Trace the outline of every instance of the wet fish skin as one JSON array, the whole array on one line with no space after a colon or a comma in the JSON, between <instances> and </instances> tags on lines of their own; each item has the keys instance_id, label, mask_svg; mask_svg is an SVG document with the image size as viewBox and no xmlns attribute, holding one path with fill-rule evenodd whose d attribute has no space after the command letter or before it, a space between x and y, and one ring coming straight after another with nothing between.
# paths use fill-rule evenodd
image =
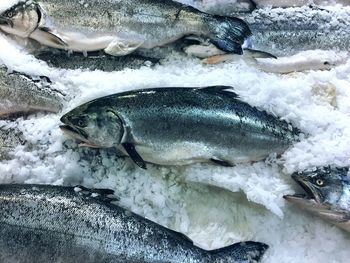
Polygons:
<instances>
[{"instance_id":1,"label":"wet fish skin","mask_svg":"<svg viewBox=\"0 0 350 263\"><path fill-rule=\"evenodd\" d=\"M253 107L238 99L236 94L227 90L233 88L222 86L203 88L158 88L132 91L111 95L97 99L82 105L65 114L61 119L65 125L60 128L69 135L83 141L87 146L104 148L113 147L123 148L138 165L145 168L143 161L163 165L184 165L196 162L213 162L228 166L238 163L262 160L272 153L282 153L294 142L298 139L299 130L292 128L289 124Z\"/></svg>"},{"instance_id":2,"label":"wet fish skin","mask_svg":"<svg viewBox=\"0 0 350 263\"><path fill-rule=\"evenodd\" d=\"M323 167L312 171L301 172L292 174L292 178L305 190L306 195L289 195L283 196L286 200L300 207L305 210L310 212L349 232L350 232L350 178L348 175L349 168L345 167L339 168Z\"/></svg>"},{"instance_id":3,"label":"wet fish skin","mask_svg":"<svg viewBox=\"0 0 350 263\"><path fill-rule=\"evenodd\" d=\"M181 234L170 230L108 202L108 196L112 192L108 190L91 190L84 188L80 188L38 185L0 185L0 261L15 263L35 262L40 263L55 262L76 263L146 262L195 263L252 262L258 262L268 247L264 244L256 242L239 243L222 249L211 251L206 251L194 246L192 242Z\"/></svg>"},{"instance_id":4,"label":"wet fish skin","mask_svg":"<svg viewBox=\"0 0 350 263\"><path fill-rule=\"evenodd\" d=\"M249 27L242 19L216 16L205 14L191 7L185 6L170 0L159 1L151 0L124 1L120 0L87 0L82 5L81 1L58 0L60 1L49 0L31 1L19 2L19 4L4 12L0 17L4 20L10 20L13 26L8 23L0 23L0 28L6 32L34 39L45 45L57 48L78 51L90 51L103 50L110 55L122 56L141 48L147 49L167 44L187 35L198 35L210 38L213 43L225 51L238 53L242 52L241 46L250 33ZM29 29L21 24L30 24ZM24 19L30 17L29 22Z\"/></svg>"},{"instance_id":5,"label":"wet fish skin","mask_svg":"<svg viewBox=\"0 0 350 263\"><path fill-rule=\"evenodd\" d=\"M39 111L44 111L58 113L62 108L62 95L48 87L44 87L40 81L36 83L28 77L16 72L8 73L6 67L0 67L0 118L3 118L21 113L27 113Z\"/></svg>"},{"instance_id":6,"label":"wet fish skin","mask_svg":"<svg viewBox=\"0 0 350 263\"><path fill-rule=\"evenodd\" d=\"M256 9L251 13L243 14L239 14L240 17L248 22L252 31L252 35L251 40L252 44L252 48L265 51L273 54L277 56L286 56L293 55L301 51L318 49L327 50L339 50L348 51L350 48L350 17L350 12L348 9L330 10L318 8L312 8L302 7L300 8L291 8L283 9L279 8L267 9Z\"/></svg>"}]
</instances>

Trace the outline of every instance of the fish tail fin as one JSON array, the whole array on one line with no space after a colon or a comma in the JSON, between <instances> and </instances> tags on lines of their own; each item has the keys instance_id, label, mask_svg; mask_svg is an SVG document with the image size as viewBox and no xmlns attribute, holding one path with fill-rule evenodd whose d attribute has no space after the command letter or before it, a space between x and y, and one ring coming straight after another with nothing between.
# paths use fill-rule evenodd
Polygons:
<instances>
[{"instance_id":1,"label":"fish tail fin","mask_svg":"<svg viewBox=\"0 0 350 263\"><path fill-rule=\"evenodd\" d=\"M209 29L211 33L210 41L220 49L226 52L230 52L238 54L243 54L242 46L245 40L252 34L250 29L247 23L243 20L238 18L230 17L214 16L209 23Z\"/></svg>"},{"instance_id":2,"label":"fish tail fin","mask_svg":"<svg viewBox=\"0 0 350 263\"><path fill-rule=\"evenodd\" d=\"M243 242L234 244L230 246L215 250L210 251L211 258L213 263L225 262L229 263L240 262L252 263L259 262L266 251L270 247L266 244L258 242L249 241L247 242Z\"/></svg>"}]
</instances>

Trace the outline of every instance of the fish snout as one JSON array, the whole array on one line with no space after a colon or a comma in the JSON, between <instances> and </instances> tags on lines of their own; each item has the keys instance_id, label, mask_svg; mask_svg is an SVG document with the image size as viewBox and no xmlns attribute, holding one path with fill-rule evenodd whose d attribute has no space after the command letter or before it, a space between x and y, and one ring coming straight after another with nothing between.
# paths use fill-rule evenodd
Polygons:
<instances>
[{"instance_id":1,"label":"fish snout","mask_svg":"<svg viewBox=\"0 0 350 263\"><path fill-rule=\"evenodd\" d=\"M12 28L13 28L14 25L11 19L1 16L0 17L0 26L8 26Z\"/></svg>"}]
</instances>

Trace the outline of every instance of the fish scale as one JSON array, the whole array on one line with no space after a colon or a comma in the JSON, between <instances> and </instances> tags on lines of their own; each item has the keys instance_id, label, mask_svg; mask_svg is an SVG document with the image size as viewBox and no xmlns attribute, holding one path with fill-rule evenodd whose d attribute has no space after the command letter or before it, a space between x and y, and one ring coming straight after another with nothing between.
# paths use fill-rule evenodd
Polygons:
<instances>
[{"instance_id":1,"label":"fish scale","mask_svg":"<svg viewBox=\"0 0 350 263\"><path fill-rule=\"evenodd\" d=\"M161 263L204 263L243 262L247 263L259 261L268 246L257 242L238 243L220 250L206 251L194 246L188 238L179 233L170 230L110 203L102 190L96 190L97 196L93 189L38 185L0 185L0 262L23 263L28 262L45 263L49 262L82 263L144 262ZM110 190L105 193L110 195Z\"/></svg>"},{"instance_id":2,"label":"fish scale","mask_svg":"<svg viewBox=\"0 0 350 263\"><path fill-rule=\"evenodd\" d=\"M99 98L80 106L63 116L60 120L66 125L61 129L95 147L118 147L127 145L133 149L125 149L134 160L133 155L138 159L142 158L146 162L165 165L183 165L195 162L210 162L214 160L226 165L232 165L237 163L262 160L272 153L281 154L298 139L299 130L291 128L288 123L255 108L237 98L237 94L227 91L232 87L216 86L205 88L162 88L131 91ZM87 127L80 127L80 123Z\"/></svg>"},{"instance_id":3,"label":"fish scale","mask_svg":"<svg viewBox=\"0 0 350 263\"><path fill-rule=\"evenodd\" d=\"M13 6L14 11L7 10L0 15L0 28L7 33L14 34L33 39L44 45L56 48L83 52L102 50L109 54L119 56L126 55L140 48L150 49L171 43L185 36L192 35L204 36L211 39L217 46L230 52L239 53L243 52L241 46L250 33L249 27L243 20L236 18L219 17L203 13L195 9L170 0L157 1L153 0L135 0L131 1L111 0L88 0L84 1L50 0L40 0L36 1L24 1L31 4L22 8L24 3L20 2L17 9Z\"/></svg>"}]
</instances>

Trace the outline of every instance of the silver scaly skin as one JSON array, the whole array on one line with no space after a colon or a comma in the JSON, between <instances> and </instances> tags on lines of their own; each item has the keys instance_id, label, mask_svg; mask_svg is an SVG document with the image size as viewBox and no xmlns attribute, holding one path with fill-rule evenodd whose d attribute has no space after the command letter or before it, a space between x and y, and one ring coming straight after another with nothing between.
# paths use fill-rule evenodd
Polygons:
<instances>
[{"instance_id":1,"label":"silver scaly skin","mask_svg":"<svg viewBox=\"0 0 350 263\"><path fill-rule=\"evenodd\" d=\"M8 73L6 68L0 66L0 118L2 118L21 113L27 113L39 111L44 111L58 113L62 108L62 96L57 92L49 88L42 85L41 80L35 82L28 77L18 73Z\"/></svg>"},{"instance_id":2,"label":"silver scaly skin","mask_svg":"<svg viewBox=\"0 0 350 263\"><path fill-rule=\"evenodd\" d=\"M170 0L89 0L81 1L59 0L41 0L35 1L21 1L4 12L0 16L0 29L5 32L26 38L34 39L44 45L56 48L83 52L102 50L111 55L122 56L130 53L140 48L150 49L155 47L162 46L188 35L194 35L207 37L218 47L228 52L242 53L242 45L244 41L250 34L250 30L247 24L241 19L216 16L205 14L195 9Z\"/></svg>"},{"instance_id":3,"label":"silver scaly skin","mask_svg":"<svg viewBox=\"0 0 350 263\"><path fill-rule=\"evenodd\" d=\"M350 177L347 175L349 168L338 168L322 167L324 168L319 168L314 171L295 173L291 176L305 191L307 195L302 195L298 194L294 195L287 195L283 197L290 202L297 205L303 209L310 212L347 231L350 232Z\"/></svg>"},{"instance_id":4,"label":"silver scaly skin","mask_svg":"<svg viewBox=\"0 0 350 263\"><path fill-rule=\"evenodd\" d=\"M294 54L301 51L318 49L327 50L341 50L348 51L350 48L350 9L329 10L315 7L316 8L301 7L299 8L291 8L255 9L252 13L242 14L238 15L248 22L252 31L251 43L250 47L256 49L263 50L278 56L285 56Z\"/></svg>"},{"instance_id":5,"label":"silver scaly skin","mask_svg":"<svg viewBox=\"0 0 350 263\"><path fill-rule=\"evenodd\" d=\"M262 160L272 153L282 154L293 142L297 141L299 132L287 123L275 117L257 109L238 99L236 94L229 91L232 87L220 86L215 86L204 88L158 88L132 91L111 95L94 100L78 107L63 116L61 120L65 125L60 128L69 135L84 142L86 146L103 148L114 147L122 148L140 167L146 168L146 162L164 165L184 165L196 162L212 162L226 166L231 166L238 163Z\"/></svg>"},{"instance_id":6,"label":"silver scaly skin","mask_svg":"<svg viewBox=\"0 0 350 263\"><path fill-rule=\"evenodd\" d=\"M249 263L258 262L268 247L264 243L252 242L238 243L222 249L207 251L194 246L192 242L182 234L170 230L110 203L109 195L114 191L103 189L92 190L81 187L67 187L36 185L0 185L0 263L26 263L30 262L43 263L118 263L134 263L138 262L161 263Z\"/></svg>"}]
</instances>

